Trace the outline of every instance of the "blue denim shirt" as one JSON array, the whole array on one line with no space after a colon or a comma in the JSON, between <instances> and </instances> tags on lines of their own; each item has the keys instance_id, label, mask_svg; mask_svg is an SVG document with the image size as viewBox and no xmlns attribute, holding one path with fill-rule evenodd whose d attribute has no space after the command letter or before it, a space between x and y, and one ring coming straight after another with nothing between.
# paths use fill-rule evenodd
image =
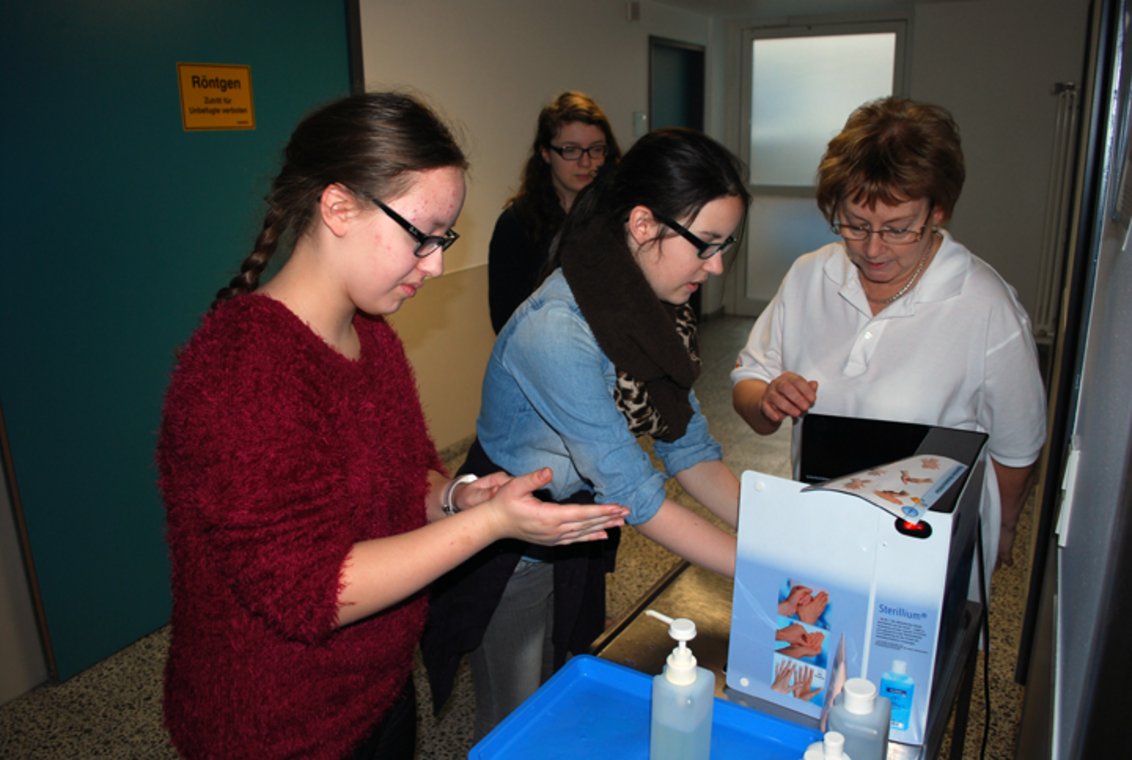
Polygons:
<instances>
[{"instance_id":1,"label":"blue denim shirt","mask_svg":"<svg viewBox=\"0 0 1132 760\"><path fill-rule=\"evenodd\" d=\"M513 474L522 474L549 465L555 474L548 489L556 500L583 489L592 490L598 503L617 503L630 508L629 524L641 524L655 515L664 500L666 479L700 462L721 459L721 448L711 435L694 393L689 396L694 413L684 436L673 442L655 441L654 450L667 472L657 472L648 454L641 448L614 401L615 366L600 348L559 269L519 307L498 336L486 370L477 433L480 444L496 465Z\"/></svg>"}]
</instances>

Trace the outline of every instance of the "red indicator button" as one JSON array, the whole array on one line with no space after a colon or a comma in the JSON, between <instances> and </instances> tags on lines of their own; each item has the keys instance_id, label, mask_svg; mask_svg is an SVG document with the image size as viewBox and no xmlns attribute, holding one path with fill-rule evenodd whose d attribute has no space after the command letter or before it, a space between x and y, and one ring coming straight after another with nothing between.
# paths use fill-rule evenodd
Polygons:
<instances>
[{"instance_id":1,"label":"red indicator button","mask_svg":"<svg viewBox=\"0 0 1132 760\"><path fill-rule=\"evenodd\" d=\"M895 528L900 533L914 538L927 539L932 533L932 529L930 524L924 521L918 523L914 523L898 518L895 520Z\"/></svg>"}]
</instances>

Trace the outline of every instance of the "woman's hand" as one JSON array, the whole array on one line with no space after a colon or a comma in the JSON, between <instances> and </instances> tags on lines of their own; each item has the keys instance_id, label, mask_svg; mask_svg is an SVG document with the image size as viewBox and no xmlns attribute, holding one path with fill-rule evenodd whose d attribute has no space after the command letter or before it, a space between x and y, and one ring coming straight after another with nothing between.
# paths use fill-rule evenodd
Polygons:
<instances>
[{"instance_id":1,"label":"woman's hand","mask_svg":"<svg viewBox=\"0 0 1132 760\"><path fill-rule=\"evenodd\" d=\"M347 625L404 600L494 542L508 537L545 545L555 545L608 538L607 529L623 525L629 511L620 505L563 505L543 503L532 494L552 480L550 468L545 468L516 478L498 472L461 486L453 495L462 512L436 519L420 529L356 542L343 562L339 595L338 625ZM440 511L436 490L451 482L435 472L431 497L436 512Z\"/></svg>"},{"instance_id":2,"label":"woman's hand","mask_svg":"<svg viewBox=\"0 0 1132 760\"><path fill-rule=\"evenodd\" d=\"M453 496L453 502L461 511L470 509L493 498L500 488L513 478L505 472L500 471L479 478L467 484L458 487Z\"/></svg>"},{"instance_id":3,"label":"woman's hand","mask_svg":"<svg viewBox=\"0 0 1132 760\"><path fill-rule=\"evenodd\" d=\"M770 435L777 431L785 418L797 419L812 407L816 400L818 385L817 381L810 381L793 372L784 372L769 382L763 380L749 379L741 380L732 387L733 409L760 435Z\"/></svg>"},{"instance_id":4,"label":"woman's hand","mask_svg":"<svg viewBox=\"0 0 1132 760\"><path fill-rule=\"evenodd\" d=\"M615 504L587 505L546 503L535 497L533 492L546 486L552 480L552 472L548 467L510 479L496 485L493 495L480 507L491 510L501 536L513 537L541 545L563 545L586 541L602 540L608 537L607 529L623 525L630 510Z\"/></svg>"},{"instance_id":5,"label":"woman's hand","mask_svg":"<svg viewBox=\"0 0 1132 760\"><path fill-rule=\"evenodd\" d=\"M773 425L778 425L787 417L797 419L810 409L815 404L818 385L816 381L809 381L794 372L784 372L774 379L768 384L759 404L760 413Z\"/></svg>"}]
</instances>

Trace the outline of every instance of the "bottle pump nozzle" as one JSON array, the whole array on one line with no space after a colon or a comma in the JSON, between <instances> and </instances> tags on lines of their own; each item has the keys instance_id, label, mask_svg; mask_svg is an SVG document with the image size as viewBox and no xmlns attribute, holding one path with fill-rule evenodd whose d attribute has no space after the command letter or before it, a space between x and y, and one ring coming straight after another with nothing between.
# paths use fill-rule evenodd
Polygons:
<instances>
[{"instance_id":1,"label":"bottle pump nozzle","mask_svg":"<svg viewBox=\"0 0 1132 760\"><path fill-rule=\"evenodd\" d=\"M673 618L650 609L645 613L669 625L668 634L679 643L668 656L665 676L670 682L681 685L686 685L695 682L697 661L692 652L687 646L687 642L695 638L696 634L696 624L689 618Z\"/></svg>"}]
</instances>

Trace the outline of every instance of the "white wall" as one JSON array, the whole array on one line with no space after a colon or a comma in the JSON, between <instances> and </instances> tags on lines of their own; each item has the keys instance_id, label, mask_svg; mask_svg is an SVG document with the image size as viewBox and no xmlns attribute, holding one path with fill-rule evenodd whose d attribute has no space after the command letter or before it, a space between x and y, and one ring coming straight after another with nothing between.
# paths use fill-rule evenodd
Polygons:
<instances>
[{"instance_id":1,"label":"white wall","mask_svg":"<svg viewBox=\"0 0 1132 760\"><path fill-rule=\"evenodd\" d=\"M1088 0L971 0L967 2L926 2L916 6L912 38L910 80L912 97L948 106L960 126L968 175L950 230L977 254L992 264L1016 289L1031 315L1035 313L1039 287L1038 257L1042 240L1057 103L1050 90L1057 81L1081 82L1085 53Z\"/></svg>"},{"instance_id":2,"label":"white wall","mask_svg":"<svg viewBox=\"0 0 1132 760\"><path fill-rule=\"evenodd\" d=\"M632 142L632 113L648 111L647 68L649 34L707 44L708 19L652 3L641 3L641 20L632 23L626 19L626 3L608 0L575 0L567 4L551 0L361 0L365 80L368 89L412 87L462 129L463 143L471 161L468 199L458 227L463 239L445 257L448 271L485 264L491 228L506 198L517 189L520 171L534 135L535 120L541 107L563 90L578 89L592 95L606 112L624 149Z\"/></svg>"},{"instance_id":3,"label":"white wall","mask_svg":"<svg viewBox=\"0 0 1132 760\"><path fill-rule=\"evenodd\" d=\"M627 21L626 3L615 0L575 0L567 4L551 0L361 0L361 15L365 77L367 89L411 88L458 125L471 164L465 208L456 226L462 238L445 256L446 276L429 284L393 318L416 369L426 414L436 443L443 448L473 434L483 368L493 340L486 301L486 260L491 231L505 200L517 190L520 171L533 139L536 115L547 102L564 90L577 89L588 93L606 110L623 150L632 143L632 113L648 111L648 36L653 35L706 45L710 26L707 18L651 2L640 2L640 20Z\"/></svg>"}]
</instances>

